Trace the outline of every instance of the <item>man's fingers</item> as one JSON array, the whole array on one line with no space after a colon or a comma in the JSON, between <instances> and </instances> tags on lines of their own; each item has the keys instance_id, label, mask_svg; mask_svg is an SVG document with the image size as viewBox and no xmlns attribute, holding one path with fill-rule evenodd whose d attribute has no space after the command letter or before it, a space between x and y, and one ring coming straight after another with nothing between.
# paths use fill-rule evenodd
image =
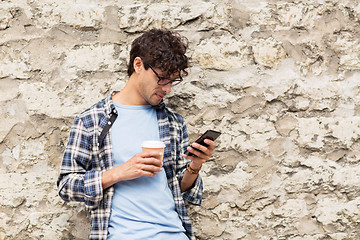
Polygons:
<instances>
[{"instance_id":1,"label":"man's fingers","mask_svg":"<svg viewBox=\"0 0 360 240\"><path fill-rule=\"evenodd\" d=\"M141 158L140 163L147 165L152 165L161 167L163 163L162 161L156 158L152 157L149 157L145 158Z\"/></svg>"},{"instance_id":2,"label":"man's fingers","mask_svg":"<svg viewBox=\"0 0 360 240\"><path fill-rule=\"evenodd\" d=\"M192 147L194 151L196 151L196 153L194 152L191 153L193 153L199 157L207 155L211 155L211 150L208 148L204 146L197 143L193 143L191 147Z\"/></svg>"},{"instance_id":3,"label":"man's fingers","mask_svg":"<svg viewBox=\"0 0 360 240\"><path fill-rule=\"evenodd\" d=\"M149 151L151 152L143 152L138 154L139 157L146 158L154 157L158 157L163 155L163 153L154 151Z\"/></svg>"},{"instance_id":4,"label":"man's fingers","mask_svg":"<svg viewBox=\"0 0 360 240\"><path fill-rule=\"evenodd\" d=\"M186 149L191 153L195 155L196 156L192 156L184 155L184 157L193 161L201 159L201 160L203 163L210 159L211 155L212 156L214 148L215 148L216 144L214 141L207 139L205 139L205 143L208 145L207 147L202 145L195 142L190 146Z\"/></svg>"},{"instance_id":5,"label":"man's fingers","mask_svg":"<svg viewBox=\"0 0 360 240\"><path fill-rule=\"evenodd\" d=\"M208 160L213 153L212 147L206 147L197 143L193 143L191 147L189 148L193 149L192 153L201 158Z\"/></svg>"},{"instance_id":6,"label":"man's fingers","mask_svg":"<svg viewBox=\"0 0 360 240\"><path fill-rule=\"evenodd\" d=\"M216 145L216 143L215 142L208 139L205 139L204 142L209 146L204 146L195 142L191 145L193 147L197 149L198 149L203 152L207 152L209 150L211 152L213 151Z\"/></svg>"},{"instance_id":7,"label":"man's fingers","mask_svg":"<svg viewBox=\"0 0 360 240\"><path fill-rule=\"evenodd\" d=\"M203 163L207 161L207 159L208 161L211 155L211 152L210 155L208 155L192 147L188 147L187 150L196 156L191 156L185 155L187 159L193 160L197 160L201 159Z\"/></svg>"},{"instance_id":8,"label":"man's fingers","mask_svg":"<svg viewBox=\"0 0 360 240\"><path fill-rule=\"evenodd\" d=\"M143 158L145 157L140 157L136 159L136 167L140 173L146 172L146 174L144 175L148 176L147 172L154 173L162 171L162 167L163 163L159 159L152 157Z\"/></svg>"},{"instance_id":9,"label":"man's fingers","mask_svg":"<svg viewBox=\"0 0 360 240\"><path fill-rule=\"evenodd\" d=\"M142 170L138 170L138 175L141 176L155 177L156 176L156 172L154 171L148 171Z\"/></svg>"},{"instance_id":10,"label":"man's fingers","mask_svg":"<svg viewBox=\"0 0 360 240\"><path fill-rule=\"evenodd\" d=\"M209 150L213 151L215 149L216 145L217 144L213 141L209 139L205 139L204 142L209 145L208 148Z\"/></svg>"},{"instance_id":11,"label":"man's fingers","mask_svg":"<svg viewBox=\"0 0 360 240\"><path fill-rule=\"evenodd\" d=\"M157 166L153 165L143 164L139 164L138 167L137 167L139 171L149 173L149 172L152 173L160 172L162 171L162 167Z\"/></svg>"}]
</instances>

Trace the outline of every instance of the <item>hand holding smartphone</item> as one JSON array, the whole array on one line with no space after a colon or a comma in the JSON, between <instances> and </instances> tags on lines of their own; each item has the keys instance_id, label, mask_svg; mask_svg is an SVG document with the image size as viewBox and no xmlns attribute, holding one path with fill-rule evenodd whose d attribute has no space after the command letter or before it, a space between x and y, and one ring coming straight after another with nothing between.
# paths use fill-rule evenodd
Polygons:
<instances>
[{"instance_id":1,"label":"hand holding smartphone","mask_svg":"<svg viewBox=\"0 0 360 240\"><path fill-rule=\"evenodd\" d=\"M220 132L213 130L208 130L198 138L195 142L206 147L209 146L203 141L206 139L208 139L214 141L221 135L221 132ZM191 153L188 151L187 151L183 154L190 156L195 156L195 155ZM201 150L195 149L199 151Z\"/></svg>"}]
</instances>

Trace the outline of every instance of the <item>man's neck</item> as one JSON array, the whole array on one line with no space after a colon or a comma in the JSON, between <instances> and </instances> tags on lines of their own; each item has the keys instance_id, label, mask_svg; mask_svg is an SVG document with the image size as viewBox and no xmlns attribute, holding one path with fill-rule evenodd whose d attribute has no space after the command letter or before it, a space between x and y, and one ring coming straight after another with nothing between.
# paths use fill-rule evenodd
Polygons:
<instances>
[{"instance_id":1,"label":"man's neck","mask_svg":"<svg viewBox=\"0 0 360 240\"><path fill-rule=\"evenodd\" d=\"M135 81L130 76L130 78L122 90L113 96L112 95L112 100L120 104L125 105L148 105L148 104L140 95L137 91L136 89L137 89L134 83Z\"/></svg>"}]
</instances>

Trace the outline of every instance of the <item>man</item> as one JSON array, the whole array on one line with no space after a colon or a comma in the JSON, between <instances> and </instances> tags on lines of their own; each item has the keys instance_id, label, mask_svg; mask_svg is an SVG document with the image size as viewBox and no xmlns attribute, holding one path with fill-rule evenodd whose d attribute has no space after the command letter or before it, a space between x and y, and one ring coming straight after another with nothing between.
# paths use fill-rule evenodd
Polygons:
<instances>
[{"instance_id":1,"label":"man","mask_svg":"<svg viewBox=\"0 0 360 240\"><path fill-rule=\"evenodd\" d=\"M91 230L90 239L194 239L193 233L185 206L184 200L200 206L202 193L202 181L198 173L202 166L211 156L215 145L213 141L207 140L208 148L195 143L190 147L186 127L182 117L165 106L163 98L170 93L171 88L182 81L182 75L187 75L188 61L186 54L187 44L182 37L171 31L153 29L138 37L132 44L128 69L129 80L121 91L113 93L75 118L63 159L59 178L57 183L60 196L66 201L82 201L90 212ZM166 145L162 163L157 157L162 154L155 152L141 153L141 143L146 140L162 140ZM196 156L184 155L185 149Z\"/></svg>"}]
</instances>

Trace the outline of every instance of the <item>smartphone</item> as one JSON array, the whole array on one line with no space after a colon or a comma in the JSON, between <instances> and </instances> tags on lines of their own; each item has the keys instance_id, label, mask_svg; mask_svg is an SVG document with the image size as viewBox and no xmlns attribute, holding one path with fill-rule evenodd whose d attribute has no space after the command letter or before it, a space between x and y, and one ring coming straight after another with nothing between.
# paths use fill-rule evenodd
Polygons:
<instances>
[{"instance_id":1,"label":"smartphone","mask_svg":"<svg viewBox=\"0 0 360 240\"><path fill-rule=\"evenodd\" d=\"M220 132L213 130L208 130L200 136L195 142L202 145L207 147L208 145L203 141L206 139L208 139L214 141L221 135L221 132ZM195 155L186 150L187 151L183 154L190 156L195 156ZM199 151L201 150L196 149Z\"/></svg>"}]
</instances>

